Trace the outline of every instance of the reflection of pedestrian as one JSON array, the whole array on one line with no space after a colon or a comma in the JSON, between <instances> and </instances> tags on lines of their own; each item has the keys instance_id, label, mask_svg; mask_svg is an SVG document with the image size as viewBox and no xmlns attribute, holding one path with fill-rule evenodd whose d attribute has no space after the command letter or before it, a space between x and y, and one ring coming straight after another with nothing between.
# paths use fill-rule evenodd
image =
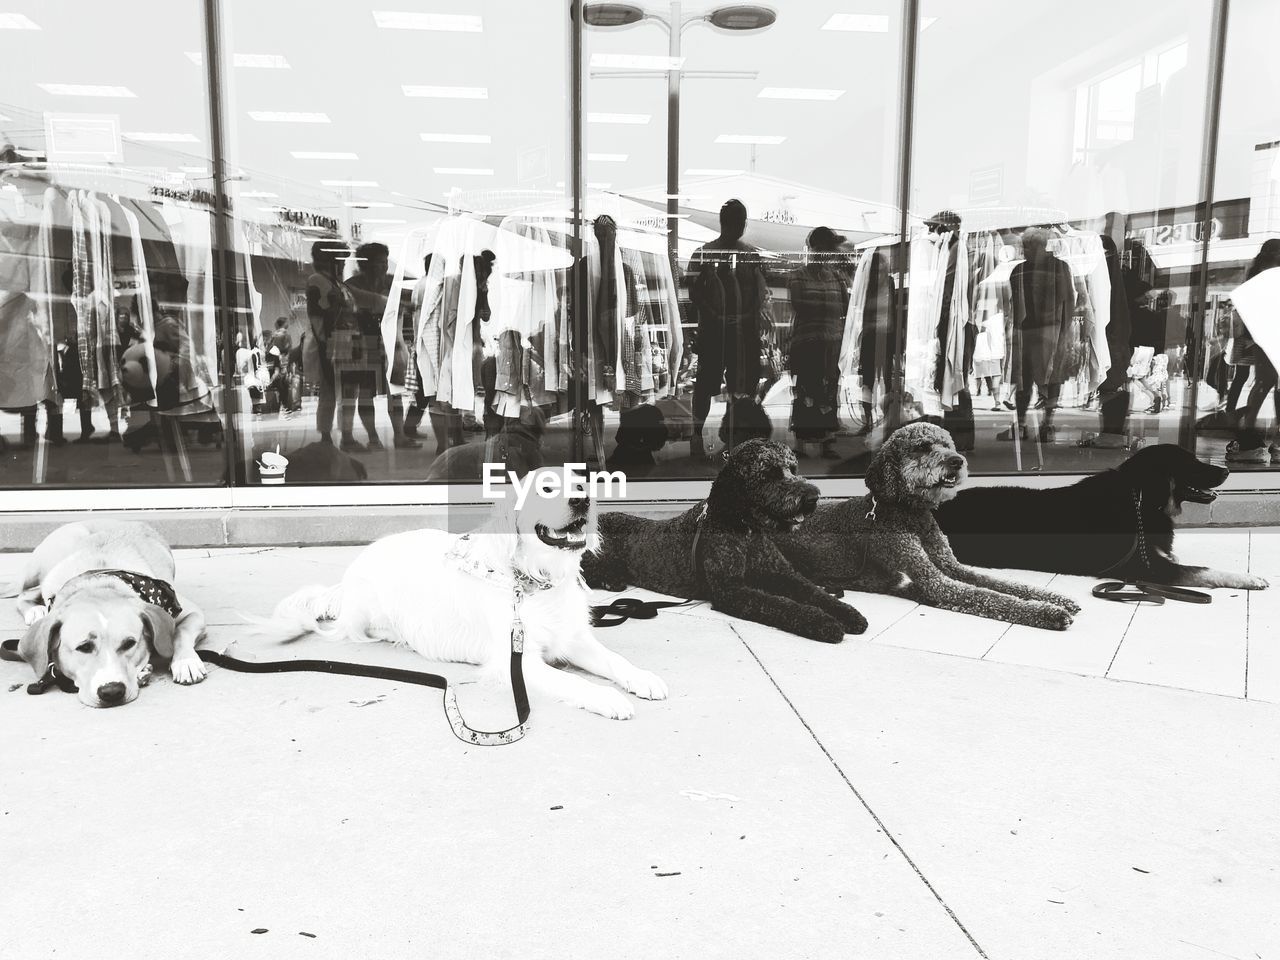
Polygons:
<instances>
[{"instance_id":1,"label":"reflection of pedestrian","mask_svg":"<svg viewBox=\"0 0 1280 960\"><path fill-rule=\"evenodd\" d=\"M845 317L848 310L849 288L833 260L845 238L824 226L818 226L806 238L806 263L794 272L787 283L794 316L789 355L789 368L794 379L791 427L795 434L799 453L803 456L809 443L820 443L822 456L828 459L839 459L834 448L838 423L839 359Z\"/></svg>"},{"instance_id":2,"label":"reflection of pedestrian","mask_svg":"<svg viewBox=\"0 0 1280 960\"><path fill-rule=\"evenodd\" d=\"M377 433L374 397L383 391L385 382L385 356L381 335L381 318L386 296L385 285L388 251L383 244L364 244L356 250L357 272L347 283L356 305L355 309L337 329L331 355L340 390L341 449L350 452L365 452L369 449L381 449L383 445ZM366 433L366 446L355 439L353 432L357 412Z\"/></svg>"},{"instance_id":3,"label":"reflection of pedestrian","mask_svg":"<svg viewBox=\"0 0 1280 960\"><path fill-rule=\"evenodd\" d=\"M1248 395L1236 439L1228 445L1227 456L1228 461L1267 463L1280 457L1280 448L1274 444L1268 450L1265 434L1257 429L1257 420L1266 397L1277 390L1278 378L1275 361L1267 355L1260 345L1254 342L1252 348L1254 364L1254 383ZM1245 274L1246 281L1269 269L1280 269L1280 239L1266 240ZM1277 419L1280 420L1280 394L1273 399ZM1280 316L1269 321L1280 324Z\"/></svg>"},{"instance_id":4,"label":"reflection of pedestrian","mask_svg":"<svg viewBox=\"0 0 1280 960\"><path fill-rule=\"evenodd\" d=\"M1070 267L1048 251L1048 233L1041 228L1030 228L1023 232L1022 241L1025 261L1014 268L1010 279L1011 307L1006 334L1006 359L1007 379L1015 389L1017 428L1021 439L1027 439L1026 418L1033 386L1044 401L1044 416L1039 435L1041 442L1052 442L1054 438L1053 420L1062 384L1067 378L1067 346L1075 303L1075 292ZM1013 428L998 435L999 440L1014 440Z\"/></svg>"},{"instance_id":5,"label":"reflection of pedestrian","mask_svg":"<svg viewBox=\"0 0 1280 960\"><path fill-rule=\"evenodd\" d=\"M691 456L704 457L702 429L709 414L712 399L723 388L731 399L755 396L760 378L761 338L772 333L771 297L758 249L742 241L748 219L744 203L732 198L720 208L721 235L695 250L689 261L690 317L697 323L697 377L694 390Z\"/></svg>"},{"instance_id":6,"label":"reflection of pedestrian","mask_svg":"<svg viewBox=\"0 0 1280 960\"><path fill-rule=\"evenodd\" d=\"M356 301L355 319L356 343L364 362L357 358L351 364L341 363L343 449L359 451L360 446L351 433L357 411L367 434L369 447L379 449L382 445L377 433L373 397L385 394L395 447L418 448L421 443L406 436L404 429L403 387L406 379L407 351L400 322L395 325L394 356L389 363L382 336L382 321L392 287L392 279L389 273L389 249L382 243L367 243L356 249L357 273L346 282ZM388 379L393 387L388 391Z\"/></svg>"},{"instance_id":7,"label":"reflection of pedestrian","mask_svg":"<svg viewBox=\"0 0 1280 960\"><path fill-rule=\"evenodd\" d=\"M312 247L313 271L306 282L306 296L308 327L304 335L302 357L305 377L318 385L319 398L316 415L316 426L322 442L330 442L336 404L337 386L331 355L331 342L339 326L349 327L354 307L350 294L341 281L338 264L347 258L348 248L339 241L317 241Z\"/></svg>"}]
</instances>

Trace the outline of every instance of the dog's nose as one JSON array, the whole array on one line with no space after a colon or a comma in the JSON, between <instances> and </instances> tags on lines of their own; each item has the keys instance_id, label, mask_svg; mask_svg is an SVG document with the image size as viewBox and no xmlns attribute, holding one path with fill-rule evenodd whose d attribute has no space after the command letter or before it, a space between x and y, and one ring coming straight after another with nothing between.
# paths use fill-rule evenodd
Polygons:
<instances>
[{"instance_id":1,"label":"dog's nose","mask_svg":"<svg viewBox=\"0 0 1280 960\"><path fill-rule=\"evenodd\" d=\"M801 504L801 512L807 516L813 513L817 508L819 501L819 495L816 491L805 495Z\"/></svg>"},{"instance_id":2,"label":"dog's nose","mask_svg":"<svg viewBox=\"0 0 1280 960\"><path fill-rule=\"evenodd\" d=\"M945 463L948 467L952 469L958 470L966 465L966 461L964 457L957 453L952 453L947 456Z\"/></svg>"},{"instance_id":3,"label":"dog's nose","mask_svg":"<svg viewBox=\"0 0 1280 960\"><path fill-rule=\"evenodd\" d=\"M590 499L587 497L578 497L569 499L569 506L572 514L576 517L588 514L590 509Z\"/></svg>"},{"instance_id":4,"label":"dog's nose","mask_svg":"<svg viewBox=\"0 0 1280 960\"><path fill-rule=\"evenodd\" d=\"M100 701L105 704L117 704L123 702L126 692L126 688L124 683L120 682L109 682L98 687L96 692Z\"/></svg>"}]
</instances>

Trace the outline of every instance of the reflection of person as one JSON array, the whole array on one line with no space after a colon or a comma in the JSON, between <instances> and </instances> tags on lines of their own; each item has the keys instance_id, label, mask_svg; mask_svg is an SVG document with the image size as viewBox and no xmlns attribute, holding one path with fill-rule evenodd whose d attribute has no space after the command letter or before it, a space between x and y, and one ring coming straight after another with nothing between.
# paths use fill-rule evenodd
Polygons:
<instances>
[{"instance_id":1,"label":"reflection of person","mask_svg":"<svg viewBox=\"0 0 1280 960\"><path fill-rule=\"evenodd\" d=\"M795 434L799 454L804 457L808 443L820 443L823 458L838 459L839 455L834 448L838 426L839 358L845 317L848 310L849 290L844 277L833 260L845 238L824 226L818 226L806 238L806 263L794 272L787 284L793 311L793 325L788 365L794 379L791 427Z\"/></svg>"},{"instance_id":2,"label":"reflection of person","mask_svg":"<svg viewBox=\"0 0 1280 960\"><path fill-rule=\"evenodd\" d=\"M1028 228L1022 235L1024 262L1015 267L1010 277L1011 307L1006 329L1008 382L1015 387L1017 428L1022 439L1027 439L1026 418L1033 386L1044 401L1044 416L1039 438L1043 443L1054 440L1053 420L1062 384L1066 378L1067 344L1075 303L1073 279L1068 265L1047 250L1048 234L1041 228ZM1011 428L998 435L1001 440L1015 439Z\"/></svg>"},{"instance_id":3,"label":"reflection of person","mask_svg":"<svg viewBox=\"0 0 1280 960\"><path fill-rule=\"evenodd\" d=\"M702 430L709 413L712 399L723 388L731 399L755 396L760 377L760 355L762 336L772 333L771 298L758 249L742 241L748 214L742 201L731 199L720 208L721 235L695 250L689 261L690 317L697 325L698 371L694 389L691 456L705 457Z\"/></svg>"},{"instance_id":4,"label":"reflection of person","mask_svg":"<svg viewBox=\"0 0 1280 960\"><path fill-rule=\"evenodd\" d=\"M392 284L389 268L389 249L382 243L365 243L356 250L357 272L346 282L356 301L356 326L366 358L363 366L342 372L343 397L342 420L344 449L358 449L352 433L355 412L351 408L354 402L367 433L369 446L376 449L382 445L377 435L373 399L375 395L386 395L388 414L393 430L393 443L398 448L418 448L422 443L405 435L403 392L405 377L404 364L408 354L401 323L395 326L396 363L390 367L393 390L387 391L388 360L383 342L381 326Z\"/></svg>"},{"instance_id":5,"label":"reflection of person","mask_svg":"<svg viewBox=\"0 0 1280 960\"><path fill-rule=\"evenodd\" d=\"M1257 420L1266 397L1277 390L1278 378L1275 362L1257 343L1253 341L1252 350L1254 373L1254 383L1248 395L1236 439L1228 445L1227 456L1228 461L1266 463L1280 457L1280 446L1273 444L1268 448L1264 434L1257 429ZM1280 239L1274 238L1266 240L1245 274L1245 279L1249 280L1266 270L1280 268ZM1274 398L1277 420L1280 420L1280 394Z\"/></svg>"},{"instance_id":6,"label":"reflection of person","mask_svg":"<svg viewBox=\"0 0 1280 960\"><path fill-rule=\"evenodd\" d=\"M316 415L316 426L322 442L330 442L336 403L337 384L331 354L331 341L339 324L348 325L350 321L345 319L354 309L350 294L341 281L338 264L347 258L348 250L341 242L329 240L316 242L312 247L313 271L306 282L306 296L308 328L304 336L303 361L305 377L318 385L319 398Z\"/></svg>"}]
</instances>

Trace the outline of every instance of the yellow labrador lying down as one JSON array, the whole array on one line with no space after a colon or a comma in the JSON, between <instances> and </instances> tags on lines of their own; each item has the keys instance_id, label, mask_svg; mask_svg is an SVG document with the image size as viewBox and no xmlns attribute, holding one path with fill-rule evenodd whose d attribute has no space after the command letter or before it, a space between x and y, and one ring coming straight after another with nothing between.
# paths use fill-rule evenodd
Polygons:
<instances>
[{"instance_id":1,"label":"yellow labrador lying down","mask_svg":"<svg viewBox=\"0 0 1280 960\"><path fill-rule=\"evenodd\" d=\"M43 683L75 684L80 701L94 707L117 706L134 700L151 675L153 657L168 663L174 681L188 685L203 680L206 671L194 648L206 628L202 612L172 590L176 567L170 547L156 531L144 523L107 519L71 523L52 532L27 559L16 604L29 627L17 650Z\"/></svg>"}]
</instances>

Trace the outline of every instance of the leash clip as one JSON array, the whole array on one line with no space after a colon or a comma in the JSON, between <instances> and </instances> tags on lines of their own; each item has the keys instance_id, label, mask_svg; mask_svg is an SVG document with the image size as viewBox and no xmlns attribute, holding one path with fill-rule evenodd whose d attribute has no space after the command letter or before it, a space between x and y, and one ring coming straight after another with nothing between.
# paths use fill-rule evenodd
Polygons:
<instances>
[{"instance_id":1,"label":"leash clip","mask_svg":"<svg viewBox=\"0 0 1280 960\"><path fill-rule=\"evenodd\" d=\"M877 510L878 504L875 496L871 495L871 509L865 514L865 518L874 522L877 518Z\"/></svg>"}]
</instances>

